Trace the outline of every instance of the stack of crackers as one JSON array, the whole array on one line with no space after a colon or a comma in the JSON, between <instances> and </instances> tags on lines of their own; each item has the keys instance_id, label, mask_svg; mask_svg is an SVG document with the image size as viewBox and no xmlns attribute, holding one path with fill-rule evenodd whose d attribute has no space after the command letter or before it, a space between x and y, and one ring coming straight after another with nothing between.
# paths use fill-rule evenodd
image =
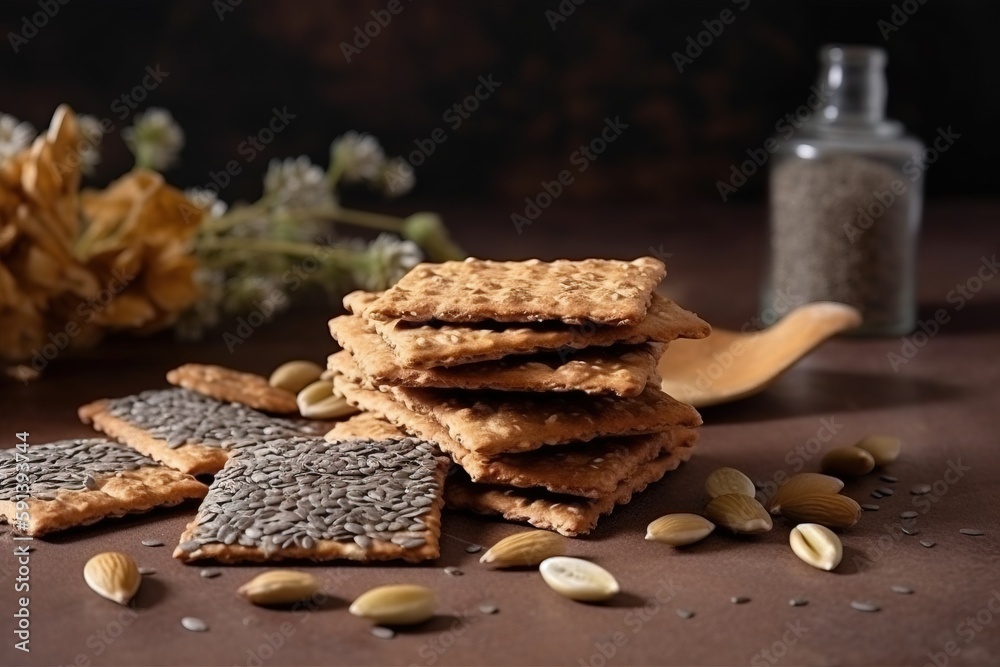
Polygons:
<instances>
[{"instance_id":1,"label":"stack of crackers","mask_svg":"<svg viewBox=\"0 0 1000 667\"><path fill-rule=\"evenodd\" d=\"M350 314L332 319L329 328L343 350L328 358L336 390L364 412L332 429L327 439L399 437L400 431L436 444L457 464L445 487L447 504L576 536L593 530L599 519L690 457L701 420L695 409L662 393L656 364L671 339L707 337L711 328L700 318L654 292L666 273L662 262L646 257L629 262L610 260L497 262L477 259L417 266L393 287L382 293L354 292L344 299Z\"/></svg>"}]
</instances>

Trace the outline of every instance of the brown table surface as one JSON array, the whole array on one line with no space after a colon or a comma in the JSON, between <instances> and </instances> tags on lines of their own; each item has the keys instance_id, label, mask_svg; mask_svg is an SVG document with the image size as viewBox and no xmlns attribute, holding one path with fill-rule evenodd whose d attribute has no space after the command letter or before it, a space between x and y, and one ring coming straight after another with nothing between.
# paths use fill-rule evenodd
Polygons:
<instances>
[{"instance_id":1,"label":"brown table surface","mask_svg":"<svg viewBox=\"0 0 1000 667\"><path fill-rule=\"evenodd\" d=\"M464 547L489 544L523 527L460 513L446 512L440 560L422 565L304 565L319 577L330 600L309 614L254 608L235 596L235 588L263 568L230 566L212 580L170 558L170 551L195 505L108 522L35 542L30 564L31 654L13 650L14 568L9 534L3 536L0 579L0 659L4 665L554 664L599 666L637 664L999 664L1000 655L1000 280L992 279L959 310L947 293L976 274L984 257L996 257L998 205L987 203L951 203L930 207L926 217L920 284L921 317L945 307L952 319L895 373L886 354L900 351L901 339L839 339L823 345L761 396L703 411L706 425L694 460L604 520L590 537L571 541L569 554L590 558L615 573L624 591L607 605L587 605L564 599L547 588L535 571L501 572L484 569ZM738 327L754 314L762 262L762 211L731 207L665 211L548 211L520 236L513 231L507 208L448 209L446 219L466 222L461 240L472 253L499 258L637 256L654 247L671 254L664 291L718 326ZM818 467L819 455L809 456L810 439L824 437L836 431L824 449L876 432L900 435L906 444L902 458L886 470L900 479L892 485L872 475L846 485L845 493L881 507L844 533L845 560L833 574L814 570L795 558L787 545L789 527L779 520L766 536L742 540L718 534L683 551L643 540L645 524L666 512L701 510L704 478L719 465L736 466L758 481ZM166 335L143 340L119 338L83 355L67 355L53 364L42 380L29 385L0 384L0 441L10 447L17 431L29 431L33 443L89 434L74 417L77 404L163 385L164 372L182 361L210 361L262 372L289 358L323 359L330 347L324 323L334 309L315 306L263 327L229 355L218 332L197 344L176 344ZM374 585L414 581L439 591L440 617L387 641L370 635L368 623L347 613L348 601ZM130 611L88 591L81 572L88 557L103 550L122 550L158 572L146 578ZM211 628L201 635L183 630L178 621L187 614L203 618ZM919 536L901 534L898 514L917 510ZM853 600L872 600L882 611L869 614L850 608ZM896 489L895 495L875 502L868 494L881 485ZM933 484L932 494L918 497L908 493L914 483ZM500 613L485 616L477 608L486 601L497 605ZM144 538L160 538L167 547L142 547ZM912 586L913 595L894 594L892 585ZM979 528L982 537L960 535L960 528ZM465 575L449 577L442 568L454 565ZM808 599L808 606L789 606L796 596ZM731 596L749 596L746 604L732 604ZM679 608L696 614L682 620Z\"/></svg>"}]
</instances>

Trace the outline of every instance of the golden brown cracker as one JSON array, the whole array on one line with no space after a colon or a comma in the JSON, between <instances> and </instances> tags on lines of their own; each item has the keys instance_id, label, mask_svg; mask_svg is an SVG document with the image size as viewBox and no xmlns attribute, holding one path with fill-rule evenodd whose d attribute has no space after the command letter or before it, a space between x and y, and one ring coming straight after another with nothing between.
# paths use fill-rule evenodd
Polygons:
<instances>
[{"instance_id":1,"label":"golden brown cracker","mask_svg":"<svg viewBox=\"0 0 1000 667\"><path fill-rule=\"evenodd\" d=\"M638 397L616 398L604 396L577 396L569 394L533 394L502 392L470 392L385 386L380 388L408 409L432 419L445 428L449 436L467 449L484 456L529 451L548 445L587 441L604 436L628 436L662 432L677 428L695 428L701 424L701 418L691 406L674 400L654 386L648 386ZM344 363L344 377L358 383L363 379L357 367ZM339 391L338 380L344 381L339 377L333 380ZM350 355L346 350L338 355Z\"/></svg>"},{"instance_id":2,"label":"golden brown cracker","mask_svg":"<svg viewBox=\"0 0 1000 667\"><path fill-rule=\"evenodd\" d=\"M295 395L284 389L271 386L266 378L255 374L238 371L223 366L189 363L168 372L166 378L169 383L191 390L220 401L236 402L261 411L283 414L298 413Z\"/></svg>"},{"instance_id":3,"label":"golden brown cracker","mask_svg":"<svg viewBox=\"0 0 1000 667\"><path fill-rule=\"evenodd\" d=\"M711 332L710 326L694 314L658 294L654 294L645 319L638 324L625 326L569 326L559 323L524 324L520 325L480 323L473 325L458 325L442 323L413 323L397 320L387 322L367 320L367 325L378 333L389 346L401 368L424 369L473 363L501 359L508 356L616 345L631 345L653 342L665 343L678 338L704 338ZM354 292L344 298L345 307L356 314L362 313L369 303L378 297L378 293Z\"/></svg>"},{"instance_id":4,"label":"golden brown cracker","mask_svg":"<svg viewBox=\"0 0 1000 667\"><path fill-rule=\"evenodd\" d=\"M539 491L477 484L459 474L450 475L446 488L446 502L449 507L469 510L482 514L497 514L510 521L524 522L541 529L552 530L569 537L587 534L595 528L601 516L611 513L617 506L627 504L637 494L688 459L692 451L692 447L679 447L644 465L635 476L620 483L615 491L598 499L584 499L572 496L552 494Z\"/></svg>"},{"instance_id":5,"label":"golden brown cracker","mask_svg":"<svg viewBox=\"0 0 1000 667\"><path fill-rule=\"evenodd\" d=\"M407 437L407 433L381 417L372 412L361 412L343 421L337 423L325 436L327 440L338 441L352 438L361 439L380 439L403 438Z\"/></svg>"},{"instance_id":6,"label":"golden brown cracker","mask_svg":"<svg viewBox=\"0 0 1000 667\"><path fill-rule=\"evenodd\" d=\"M415 562L436 558L439 554L440 524L444 481L450 462L438 453L435 445L410 438L384 440L356 439L328 442L318 438L293 438L269 441L256 448L237 450L216 477L194 521L188 525L173 556L186 562L211 558L222 562L269 561L288 559L375 561L397 559Z\"/></svg>"},{"instance_id":7,"label":"golden brown cracker","mask_svg":"<svg viewBox=\"0 0 1000 667\"><path fill-rule=\"evenodd\" d=\"M437 264L423 263L414 268L366 308L365 317L378 320L469 322L491 321L512 322L535 322L556 320L571 324L591 322L618 326L636 324L645 318L652 292L667 273L663 263L653 257L643 257L630 262L602 259L542 261L535 259L519 262L503 262L471 258Z\"/></svg>"},{"instance_id":8,"label":"golden brown cracker","mask_svg":"<svg viewBox=\"0 0 1000 667\"><path fill-rule=\"evenodd\" d=\"M590 394L614 393L619 396L635 396L642 392L663 351L662 345L650 343L636 346L623 346L569 351L565 354L552 354L511 357L503 360L428 369L402 368L390 348L378 334L366 329L364 320L356 316L341 316L329 321L331 333L343 347L351 352L370 388L386 384L415 387L534 392L553 391L579 391ZM337 357L333 354L327 366L332 370L338 370L334 365Z\"/></svg>"},{"instance_id":9,"label":"golden brown cracker","mask_svg":"<svg viewBox=\"0 0 1000 667\"><path fill-rule=\"evenodd\" d=\"M161 465L126 446L102 439L76 439L41 445L32 445L23 455L15 450L0 450L0 468L15 467L24 459L33 478L30 490L23 488L16 474L0 474L0 515L13 525L16 533L36 536L96 522L102 519L147 511L156 507L172 506L188 499L205 497L207 487L188 475ZM104 461L103 470L95 471L86 467L99 455ZM46 490L49 484L67 487ZM18 508L19 500L26 505Z\"/></svg>"}]
</instances>

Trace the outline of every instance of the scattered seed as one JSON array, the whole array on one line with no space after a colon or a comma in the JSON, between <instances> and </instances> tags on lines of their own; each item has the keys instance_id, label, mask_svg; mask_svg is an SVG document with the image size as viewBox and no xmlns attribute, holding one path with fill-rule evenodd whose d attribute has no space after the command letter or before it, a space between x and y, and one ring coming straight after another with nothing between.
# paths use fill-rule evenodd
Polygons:
<instances>
[{"instance_id":1,"label":"scattered seed","mask_svg":"<svg viewBox=\"0 0 1000 667\"><path fill-rule=\"evenodd\" d=\"M146 539L141 541L141 545L148 547L159 547L165 545L162 541L155 539Z\"/></svg>"},{"instance_id":2,"label":"scattered seed","mask_svg":"<svg viewBox=\"0 0 1000 667\"><path fill-rule=\"evenodd\" d=\"M181 620L181 625L186 629L193 632L204 632L208 630L207 624L201 619L194 617L183 617Z\"/></svg>"},{"instance_id":3,"label":"scattered seed","mask_svg":"<svg viewBox=\"0 0 1000 667\"><path fill-rule=\"evenodd\" d=\"M930 484L918 484L911 487L910 493L914 495L924 495L930 493L932 489Z\"/></svg>"},{"instance_id":4,"label":"scattered seed","mask_svg":"<svg viewBox=\"0 0 1000 667\"><path fill-rule=\"evenodd\" d=\"M245 626L255 625L257 622L255 618L247 616L242 619L242 624Z\"/></svg>"},{"instance_id":5,"label":"scattered seed","mask_svg":"<svg viewBox=\"0 0 1000 667\"><path fill-rule=\"evenodd\" d=\"M390 628L382 626L374 626L371 630L371 634L376 637L380 639L394 639L396 632Z\"/></svg>"},{"instance_id":6,"label":"scattered seed","mask_svg":"<svg viewBox=\"0 0 1000 667\"><path fill-rule=\"evenodd\" d=\"M899 514L900 518L905 519L912 519L917 518L918 514L914 511L905 511Z\"/></svg>"},{"instance_id":7,"label":"scattered seed","mask_svg":"<svg viewBox=\"0 0 1000 667\"><path fill-rule=\"evenodd\" d=\"M898 478L894 476L886 474L880 475L880 480L890 483L894 483L898 482Z\"/></svg>"},{"instance_id":8,"label":"scattered seed","mask_svg":"<svg viewBox=\"0 0 1000 667\"><path fill-rule=\"evenodd\" d=\"M870 496L876 499L881 499L885 497L880 491L876 490L871 492Z\"/></svg>"},{"instance_id":9,"label":"scattered seed","mask_svg":"<svg viewBox=\"0 0 1000 667\"><path fill-rule=\"evenodd\" d=\"M936 544L937 543L932 540L920 540L920 542L919 542L923 547L927 548L931 548L935 546Z\"/></svg>"},{"instance_id":10,"label":"scattered seed","mask_svg":"<svg viewBox=\"0 0 1000 667\"><path fill-rule=\"evenodd\" d=\"M894 490L890 488L886 487L880 487L876 490L880 493L885 496L891 496L894 494Z\"/></svg>"},{"instance_id":11,"label":"scattered seed","mask_svg":"<svg viewBox=\"0 0 1000 667\"><path fill-rule=\"evenodd\" d=\"M744 604L750 601L750 598L745 596L734 596L730 598L731 604Z\"/></svg>"},{"instance_id":12,"label":"scattered seed","mask_svg":"<svg viewBox=\"0 0 1000 667\"><path fill-rule=\"evenodd\" d=\"M200 576L207 579L217 577L222 574L221 570L214 568L205 568L199 571Z\"/></svg>"},{"instance_id":13,"label":"scattered seed","mask_svg":"<svg viewBox=\"0 0 1000 667\"><path fill-rule=\"evenodd\" d=\"M452 566L448 566L444 568L444 573L451 576L460 576L464 574L458 567Z\"/></svg>"},{"instance_id":14,"label":"scattered seed","mask_svg":"<svg viewBox=\"0 0 1000 667\"><path fill-rule=\"evenodd\" d=\"M152 575L156 573L155 569L151 567L138 567L138 571L140 575Z\"/></svg>"},{"instance_id":15,"label":"scattered seed","mask_svg":"<svg viewBox=\"0 0 1000 667\"><path fill-rule=\"evenodd\" d=\"M861 504L860 506L863 510L868 511L878 511L879 509L879 505L875 504Z\"/></svg>"},{"instance_id":16,"label":"scattered seed","mask_svg":"<svg viewBox=\"0 0 1000 667\"><path fill-rule=\"evenodd\" d=\"M465 552L471 554L479 553L483 547L477 544L473 544L465 547Z\"/></svg>"},{"instance_id":17,"label":"scattered seed","mask_svg":"<svg viewBox=\"0 0 1000 667\"><path fill-rule=\"evenodd\" d=\"M872 613L880 611L880 607L874 603L869 601L852 601L850 605L852 608L859 611Z\"/></svg>"},{"instance_id":18,"label":"scattered seed","mask_svg":"<svg viewBox=\"0 0 1000 667\"><path fill-rule=\"evenodd\" d=\"M695 616L695 612L691 610L685 609L678 609L676 612L679 617L683 619L689 619Z\"/></svg>"},{"instance_id":19,"label":"scattered seed","mask_svg":"<svg viewBox=\"0 0 1000 667\"><path fill-rule=\"evenodd\" d=\"M484 614L496 614L499 610L497 606L493 604L488 603L484 603L479 606L479 611Z\"/></svg>"},{"instance_id":20,"label":"scattered seed","mask_svg":"<svg viewBox=\"0 0 1000 667\"><path fill-rule=\"evenodd\" d=\"M907 535L912 536L919 534L919 529L912 527L907 527L905 526L901 528L902 532Z\"/></svg>"},{"instance_id":21,"label":"scattered seed","mask_svg":"<svg viewBox=\"0 0 1000 667\"><path fill-rule=\"evenodd\" d=\"M892 591L898 594L902 594L906 595L913 594L914 590L910 587L898 585L894 585L890 587Z\"/></svg>"},{"instance_id":22,"label":"scattered seed","mask_svg":"<svg viewBox=\"0 0 1000 667\"><path fill-rule=\"evenodd\" d=\"M801 606L805 606L808 604L808 600L801 598L794 598L789 600L789 605L796 607Z\"/></svg>"},{"instance_id":23,"label":"scattered seed","mask_svg":"<svg viewBox=\"0 0 1000 667\"><path fill-rule=\"evenodd\" d=\"M967 528L959 529L959 533L969 536L980 536L984 535L983 531L976 529Z\"/></svg>"}]
</instances>

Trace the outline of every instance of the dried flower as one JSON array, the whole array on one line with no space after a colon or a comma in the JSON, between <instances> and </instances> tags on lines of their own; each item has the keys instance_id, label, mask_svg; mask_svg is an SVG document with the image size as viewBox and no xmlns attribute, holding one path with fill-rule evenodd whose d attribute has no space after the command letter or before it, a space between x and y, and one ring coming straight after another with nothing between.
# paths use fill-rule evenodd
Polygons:
<instances>
[{"instance_id":1,"label":"dried flower","mask_svg":"<svg viewBox=\"0 0 1000 667\"><path fill-rule=\"evenodd\" d=\"M269 164L264 180L264 196L272 198L282 206L307 208L331 205L335 203L332 191L321 168L315 165L305 156L281 160L272 160Z\"/></svg>"},{"instance_id":2,"label":"dried flower","mask_svg":"<svg viewBox=\"0 0 1000 667\"><path fill-rule=\"evenodd\" d=\"M38 134L35 128L29 123L21 121L10 115L0 113L0 160L6 159L27 148Z\"/></svg>"},{"instance_id":3,"label":"dried flower","mask_svg":"<svg viewBox=\"0 0 1000 667\"><path fill-rule=\"evenodd\" d=\"M397 157L386 162L380 173L380 182L384 193L390 197L397 197L409 192L415 186L415 174L413 168L404 159Z\"/></svg>"},{"instance_id":4,"label":"dried flower","mask_svg":"<svg viewBox=\"0 0 1000 667\"><path fill-rule=\"evenodd\" d=\"M400 239L390 234L382 233L369 244L358 265L352 273L355 280L362 288L371 291L386 289L397 281L424 258L419 247L411 241Z\"/></svg>"},{"instance_id":5,"label":"dried flower","mask_svg":"<svg viewBox=\"0 0 1000 667\"><path fill-rule=\"evenodd\" d=\"M347 181L372 181L377 178L385 160L384 152L377 139L369 134L350 131L332 141L330 172L334 183L340 175Z\"/></svg>"},{"instance_id":6,"label":"dried flower","mask_svg":"<svg viewBox=\"0 0 1000 667\"><path fill-rule=\"evenodd\" d=\"M170 167L176 160L185 140L183 132L168 110L154 107L138 114L132 126L124 129L122 134L127 145L135 157L137 167L163 171Z\"/></svg>"}]
</instances>

